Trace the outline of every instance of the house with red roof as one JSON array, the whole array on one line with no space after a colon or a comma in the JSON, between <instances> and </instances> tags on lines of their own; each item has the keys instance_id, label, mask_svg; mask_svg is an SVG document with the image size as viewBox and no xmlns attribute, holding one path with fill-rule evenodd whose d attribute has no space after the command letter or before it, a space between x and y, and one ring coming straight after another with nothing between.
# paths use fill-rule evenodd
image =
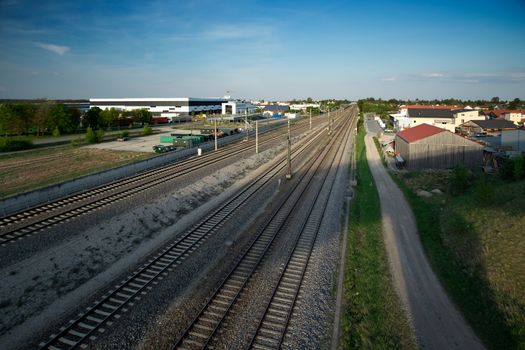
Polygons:
<instances>
[{"instance_id":1,"label":"house with red roof","mask_svg":"<svg viewBox=\"0 0 525 350\"><path fill-rule=\"evenodd\" d=\"M395 153L403 158L407 170L436 169L447 169L462 164L470 168L474 168L482 166L483 146L475 142L444 129L428 124L419 124L419 125L406 129L396 134L395 141Z\"/></svg>"}]
</instances>

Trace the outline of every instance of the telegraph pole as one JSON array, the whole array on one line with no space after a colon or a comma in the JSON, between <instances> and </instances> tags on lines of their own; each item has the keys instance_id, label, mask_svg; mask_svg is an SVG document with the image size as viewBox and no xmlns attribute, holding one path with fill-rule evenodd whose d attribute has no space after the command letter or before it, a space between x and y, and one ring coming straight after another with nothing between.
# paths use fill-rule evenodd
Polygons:
<instances>
[{"instance_id":1,"label":"telegraph pole","mask_svg":"<svg viewBox=\"0 0 525 350\"><path fill-rule=\"evenodd\" d=\"M258 120L256 120L255 123L255 146L256 154L258 154L259 153L258 148Z\"/></svg>"},{"instance_id":2,"label":"telegraph pole","mask_svg":"<svg viewBox=\"0 0 525 350\"><path fill-rule=\"evenodd\" d=\"M328 134L330 137L331 133L331 119L330 110L328 110Z\"/></svg>"},{"instance_id":3,"label":"telegraph pole","mask_svg":"<svg viewBox=\"0 0 525 350\"><path fill-rule=\"evenodd\" d=\"M218 137L217 122L217 118L214 118L214 132L215 138L214 136L215 145L215 149L217 152L218 148Z\"/></svg>"},{"instance_id":4,"label":"telegraph pole","mask_svg":"<svg viewBox=\"0 0 525 350\"><path fill-rule=\"evenodd\" d=\"M292 178L291 161L291 138L290 123L290 119L288 119L288 133L287 140L288 144L287 165L287 169L288 171L286 175L286 179L290 179Z\"/></svg>"},{"instance_id":5,"label":"telegraph pole","mask_svg":"<svg viewBox=\"0 0 525 350\"><path fill-rule=\"evenodd\" d=\"M250 140L249 139L249 130L248 125L249 127L247 115L247 110L245 110L245 118L246 134L246 141Z\"/></svg>"}]
</instances>

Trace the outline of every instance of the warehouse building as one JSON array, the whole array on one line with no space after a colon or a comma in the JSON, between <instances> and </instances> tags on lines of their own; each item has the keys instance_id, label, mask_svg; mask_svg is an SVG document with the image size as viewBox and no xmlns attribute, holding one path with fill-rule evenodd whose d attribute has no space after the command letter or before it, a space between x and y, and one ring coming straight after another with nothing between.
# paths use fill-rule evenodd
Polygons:
<instances>
[{"instance_id":1,"label":"warehouse building","mask_svg":"<svg viewBox=\"0 0 525 350\"><path fill-rule=\"evenodd\" d=\"M100 99L94 98L90 99L90 108L97 107L101 109L107 109L114 108L123 111L129 111L137 109L146 109L152 113L154 117L175 117L181 115L188 115L194 113L221 113L223 103L228 102L226 99L214 98L196 98L186 97L184 98L129 98L107 99Z\"/></svg>"},{"instance_id":2,"label":"warehouse building","mask_svg":"<svg viewBox=\"0 0 525 350\"><path fill-rule=\"evenodd\" d=\"M475 168L482 165L483 146L475 142L453 133L438 127L426 124L419 124L421 125L406 129L398 133L395 138L395 152L402 157L405 163L405 167L410 170L433 169L446 169L462 164L471 168Z\"/></svg>"}]
</instances>

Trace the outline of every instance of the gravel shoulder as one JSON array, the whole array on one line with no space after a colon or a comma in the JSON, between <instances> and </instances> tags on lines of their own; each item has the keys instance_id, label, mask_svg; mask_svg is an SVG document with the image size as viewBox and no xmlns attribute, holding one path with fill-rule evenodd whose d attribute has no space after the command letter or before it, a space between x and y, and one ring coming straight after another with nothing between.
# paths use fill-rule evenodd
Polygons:
<instances>
[{"instance_id":1,"label":"gravel shoulder","mask_svg":"<svg viewBox=\"0 0 525 350\"><path fill-rule=\"evenodd\" d=\"M0 298L3 302L2 313L0 320L0 343L15 348L22 346L32 334L40 333L44 327L49 326L49 321L59 319L123 273L130 272L133 266L167 242L180 234L196 220L235 192L251 177L247 175L275 159L280 150L273 149L238 161L211 174L187 186L178 189L150 202L110 217L77 233L52 247L0 270L0 276L3 282L0 288Z\"/></svg>"},{"instance_id":2,"label":"gravel shoulder","mask_svg":"<svg viewBox=\"0 0 525 350\"><path fill-rule=\"evenodd\" d=\"M424 349L484 349L483 345L448 297L428 263L418 236L415 219L411 209L400 190L392 180L384 167L378 154L371 135L367 134L365 138L367 156L370 169L373 175L381 201L382 222L384 238L395 286L406 309L416 335L418 345Z\"/></svg>"}]
</instances>

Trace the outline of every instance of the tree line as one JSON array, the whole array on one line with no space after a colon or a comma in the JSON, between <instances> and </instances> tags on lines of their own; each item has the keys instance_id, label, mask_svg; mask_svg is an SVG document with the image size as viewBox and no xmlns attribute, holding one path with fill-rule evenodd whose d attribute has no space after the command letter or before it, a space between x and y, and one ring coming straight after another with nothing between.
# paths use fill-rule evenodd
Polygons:
<instances>
[{"instance_id":1,"label":"tree line","mask_svg":"<svg viewBox=\"0 0 525 350\"><path fill-rule=\"evenodd\" d=\"M96 107L90 109L83 115L77 108L70 108L61 103L51 102L45 102L41 103L19 102L8 102L0 104L0 135L4 136L23 135L37 135L52 134L55 136L62 134L69 134L89 127L95 130L103 128L110 128L116 126L129 126L135 123L139 123L143 125L151 122L152 114L146 109L122 112L113 108L104 110Z\"/></svg>"}]
</instances>

